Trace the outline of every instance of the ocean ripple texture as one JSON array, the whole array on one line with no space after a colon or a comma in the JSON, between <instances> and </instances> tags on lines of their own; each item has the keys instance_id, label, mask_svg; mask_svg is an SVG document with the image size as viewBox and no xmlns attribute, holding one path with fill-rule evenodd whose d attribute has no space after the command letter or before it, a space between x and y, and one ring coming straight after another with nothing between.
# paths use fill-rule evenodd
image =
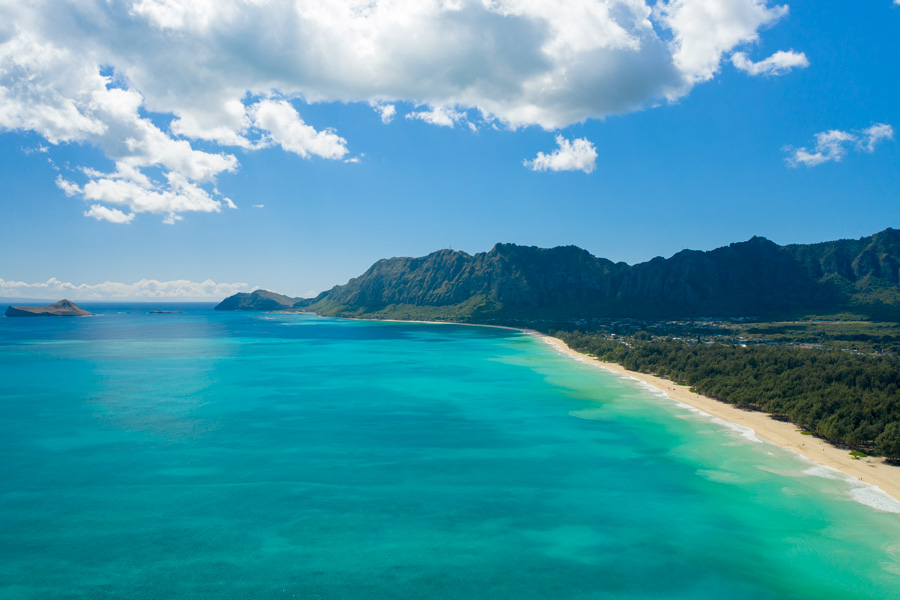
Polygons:
<instances>
[{"instance_id":1,"label":"ocean ripple texture","mask_svg":"<svg viewBox=\"0 0 900 600\"><path fill-rule=\"evenodd\" d=\"M0 599L511 599L646 600L900 599L900 518L890 500L778 448L683 408L648 388L559 354L539 339L519 332L482 327L353 321L292 314L224 313L193 305L165 307L181 313L156 314L139 305L104 305L93 318L0 319Z\"/></svg>"}]
</instances>

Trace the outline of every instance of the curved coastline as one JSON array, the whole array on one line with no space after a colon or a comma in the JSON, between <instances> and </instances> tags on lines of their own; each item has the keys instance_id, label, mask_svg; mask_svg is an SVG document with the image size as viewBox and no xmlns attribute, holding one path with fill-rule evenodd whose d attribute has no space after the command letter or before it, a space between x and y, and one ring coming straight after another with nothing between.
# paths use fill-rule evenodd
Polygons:
<instances>
[{"instance_id":1,"label":"curved coastline","mask_svg":"<svg viewBox=\"0 0 900 600\"><path fill-rule=\"evenodd\" d=\"M888 512L900 512L900 468L886 464L882 458L869 456L857 459L850 456L849 451L838 448L819 438L803 434L796 424L774 419L766 413L743 410L727 403L699 394L662 377L628 370L617 363L603 362L594 357L574 350L562 340L535 330L507 326L443 321L373 319L377 321L403 323L413 323L500 328L525 333L543 341L570 358L639 382L658 390L674 402L683 404L708 416L749 431L760 440L777 445L800 456L813 464L812 469L825 468L819 475L830 478L846 477L848 481L858 483L885 495L893 506L889 508L876 506L878 502L864 501L863 503ZM374 320L361 318L352 318L349 320ZM855 499L860 500L857 494L851 494Z\"/></svg>"},{"instance_id":2,"label":"curved coastline","mask_svg":"<svg viewBox=\"0 0 900 600\"><path fill-rule=\"evenodd\" d=\"M658 390L674 401L688 406L710 416L753 431L761 440L774 444L793 452L818 465L837 471L851 479L882 491L900 505L900 468L886 464L880 457L866 457L855 459L848 452L813 436L803 435L795 424L773 419L766 413L741 410L731 405L696 393L667 379L653 375L631 371L616 363L603 362L591 356L575 351L560 339L530 330L521 330L542 340L569 357L616 374L633 379Z\"/></svg>"}]
</instances>

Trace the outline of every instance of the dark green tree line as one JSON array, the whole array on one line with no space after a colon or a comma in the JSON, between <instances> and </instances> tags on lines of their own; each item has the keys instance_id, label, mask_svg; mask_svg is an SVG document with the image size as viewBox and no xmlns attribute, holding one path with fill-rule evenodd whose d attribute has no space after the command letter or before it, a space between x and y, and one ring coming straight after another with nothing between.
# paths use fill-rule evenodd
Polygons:
<instances>
[{"instance_id":1,"label":"dark green tree line","mask_svg":"<svg viewBox=\"0 0 900 600\"><path fill-rule=\"evenodd\" d=\"M626 342L579 332L555 332L574 349L623 366L630 370L658 375L689 386L699 393L743 408L762 411L792 422L837 445L883 455L900 461L900 357L884 355L870 355L822 349L811 349L783 346L754 346L689 344L681 341L630 339Z\"/></svg>"}]
</instances>

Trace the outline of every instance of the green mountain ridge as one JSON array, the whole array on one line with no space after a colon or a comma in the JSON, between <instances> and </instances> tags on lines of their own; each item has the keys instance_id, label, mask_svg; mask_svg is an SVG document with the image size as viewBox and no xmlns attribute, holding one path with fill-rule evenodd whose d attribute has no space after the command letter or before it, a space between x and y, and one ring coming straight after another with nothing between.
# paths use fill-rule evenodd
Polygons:
<instances>
[{"instance_id":1,"label":"green mountain ridge","mask_svg":"<svg viewBox=\"0 0 900 600\"><path fill-rule=\"evenodd\" d=\"M441 250L419 258L403 257L379 260L360 276L310 299L296 299L263 290L232 296L215 308L222 310L306 310L323 315L484 322L502 319L626 317L645 318L750 317L766 318L847 312L884 320L900 321L900 231L890 228L869 237L812 244L780 246L760 236L710 251L684 250L667 259L660 257L631 266L596 257L574 245L547 249L498 243L490 251L471 255L461 251Z\"/></svg>"}]
</instances>

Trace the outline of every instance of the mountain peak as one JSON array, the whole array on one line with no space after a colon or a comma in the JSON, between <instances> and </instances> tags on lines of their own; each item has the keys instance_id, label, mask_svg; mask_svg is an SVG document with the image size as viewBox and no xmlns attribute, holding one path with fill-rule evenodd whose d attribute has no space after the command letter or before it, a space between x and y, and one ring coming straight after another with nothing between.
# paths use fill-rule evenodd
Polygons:
<instances>
[{"instance_id":1,"label":"mountain peak","mask_svg":"<svg viewBox=\"0 0 900 600\"><path fill-rule=\"evenodd\" d=\"M754 235L751 238L744 242L739 242L730 244L730 247L739 247L743 246L750 247L781 247L774 242L763 236Z\"/></svg>"},{"instance_id":2,"label":"mountain peak","mask_svg":"<svg viewBox=\"0 0 900 600\"><path fill-rule=\"evenodd\" d=\"M360 276L306 301L294 304L322 314L398 318L494 322L505 319L661 318L749 316L753 317L856 312L889 320L900 319L900 244L894 243L900 233L890 228L865 240L848 240L782 247L761 235L709 251L685 250L667 259L661 257L632 266L599 258L574 245L543 248L498 242L490 251L471 255L446 248L418 258L381 259ZM223 301L219 310L277 310L283 307L266 308L259 296L273 293L260 291L252 302L240 294Z\"/></svg>"}]
</instances>

